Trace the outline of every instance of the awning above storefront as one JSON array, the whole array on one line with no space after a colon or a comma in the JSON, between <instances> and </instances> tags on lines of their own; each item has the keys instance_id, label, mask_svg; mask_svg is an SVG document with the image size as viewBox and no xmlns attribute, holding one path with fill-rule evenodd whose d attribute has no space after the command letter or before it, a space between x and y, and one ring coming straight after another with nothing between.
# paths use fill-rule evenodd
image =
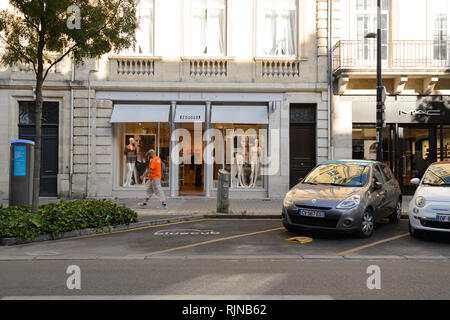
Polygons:
<instances>
[{"instance_id":1,"label":"awning above storefront","mask_svg":"<svg viewBox=\"0 0 450 320\"><path fill-rule=\"evenodd\" d=\"M212 106L211 123L218 123L249 124L268 124L268 115L267 106L246 106L244 105L240 106L231 106Z\"/></svg>"},{"instance_id":2,"label":"awning above storefront","mask_svg":"<svg viewBox=\"0 0 450 320\"><path fill-rule=\"evenodd\" d=\"M176 108L175 116L175 120L174 121L178 123L193 122L204 122L205 120L205 106L183 105L177 105Z\"/></svg>"},{"instance_id":3,"label":"awning above storefront","mask_svg":"<svg viewBox=\"0 0 450 320\"><path fill-rule=\"evenodd\" d=\"M115 104L114 107L110 122L113 123L140 122L169 122L170 105L147 105Z\"/></svg>"}]
</instances>

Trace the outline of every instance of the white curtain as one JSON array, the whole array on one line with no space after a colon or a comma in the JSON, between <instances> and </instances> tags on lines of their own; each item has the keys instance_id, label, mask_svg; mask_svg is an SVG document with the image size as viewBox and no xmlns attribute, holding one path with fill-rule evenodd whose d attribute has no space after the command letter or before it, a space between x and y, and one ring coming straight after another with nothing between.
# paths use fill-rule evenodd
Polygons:
<instances>
[{"instance_id":1,"label":"white curtain","mask_svg":"<svg viewBox=\"0 0 450 320\"><path fill-rule=\"evenodd\" d=\"M153 23L154 17L153 0L140 0L137 9L137 16L139 20L139 27L136 31L136 44L134 48L127 49L122 52L124 54L132 54L153 55L153 35L154 37Z\"/></svg>"},{"instance_id":2,"label":"white curtain","mask_svg":"<svg viewBox=\"0 0 450 320\"><path fill-rule=\"evenodd\" d=\"M224 27L225 23L225 0L192 0L192 29L191 36L192 54L197 55L225 55L225 32Z\"/></svg>"},{"instance_id":3,"label":"white curtain","mask_svg":"<svg viewBox=\"0 0 450 320\"><path fill-rule=\"evenodd\" d=\"M264 34L262 43L263 47L262 50L264 55L295 55L296 53L295 49L296 21L296 7L295 0L263 0L264 28Z\"/></svg>"}]
</instances>

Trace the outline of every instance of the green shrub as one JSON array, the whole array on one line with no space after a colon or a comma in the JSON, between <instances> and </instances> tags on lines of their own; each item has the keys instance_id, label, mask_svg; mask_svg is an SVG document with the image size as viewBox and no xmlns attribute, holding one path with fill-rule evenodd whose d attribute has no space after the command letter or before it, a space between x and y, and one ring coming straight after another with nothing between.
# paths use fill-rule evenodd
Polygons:
<instances>
[{"instance_id":1,"label":"green shrub","mask_svg":"<svg viewBox=\"0 0 450 320\"><path fill-rule=\"evenodd\" d=\"M14 237L28 239L44 234L49 234L58 235L59 233L88 228L95 228L97 229L109 226L115 226L123 224L129 224L138 221L138 216L136 212L123 206L120 206L109 200L83 200L67 201L61 200L61 201L40 206L37 212L33 213L30 206L19 206L0 209L0 238L9 237Z\"/></svg>"}]
</instances>

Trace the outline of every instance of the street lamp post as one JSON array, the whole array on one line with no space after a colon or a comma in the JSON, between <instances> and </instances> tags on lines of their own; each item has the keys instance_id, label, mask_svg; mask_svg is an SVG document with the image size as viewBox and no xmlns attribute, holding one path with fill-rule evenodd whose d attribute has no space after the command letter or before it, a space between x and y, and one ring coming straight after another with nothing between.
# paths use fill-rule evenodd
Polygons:
<instances>
[{"instance_id":1,"label":"street lamp post","mask_svg":"<svg viewBox=\"0 0 450 320\"><path fill-rule=\"evenodd\" d=\"M376 136L377 146L376 161L383 161L382 131L384 126L385 120L385 106L386 92L385 87L382 86L382 75L381 38L381 0L377 0L377 33L370 33L365 36L365 38L377 38L377 46L376 50L377 60L377 74L376 97Z\"/></svg>"}]
</instances>

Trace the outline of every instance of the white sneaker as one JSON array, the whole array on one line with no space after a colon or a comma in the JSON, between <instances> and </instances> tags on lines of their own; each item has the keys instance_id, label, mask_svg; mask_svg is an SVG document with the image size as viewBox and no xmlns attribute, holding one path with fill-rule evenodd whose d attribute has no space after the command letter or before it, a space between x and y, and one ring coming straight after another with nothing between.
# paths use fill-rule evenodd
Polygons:
<instances>
[{"instance_id":1,"label":"white sneaker","mask_svg":"<svg viewBox=\"0 0 450 320\"><path fill-rule=\"evenodd\" d=\"M156 208L158 209L167 209L167 204L161 204L161 205Z\"/></svg>"},{"instance_id":2,"label":"white sneaker","mask_svg":"<svg viewBox=\"0 0 450 320\"><path fill-rule=\"evenodd\" d=\"M142 208L147 208L147 203L143 202L139 203L138 202L138 206Z\"/></svg>"}]
</instances>

